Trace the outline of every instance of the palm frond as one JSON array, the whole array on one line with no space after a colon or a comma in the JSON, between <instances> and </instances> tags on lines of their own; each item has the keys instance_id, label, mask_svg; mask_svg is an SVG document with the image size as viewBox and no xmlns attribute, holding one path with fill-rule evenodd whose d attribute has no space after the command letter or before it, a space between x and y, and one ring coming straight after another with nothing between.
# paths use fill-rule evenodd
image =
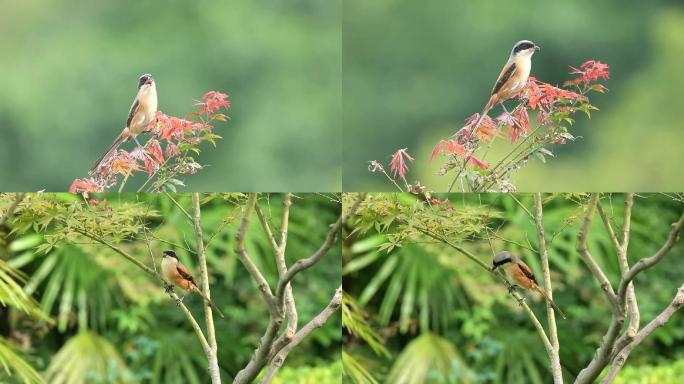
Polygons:
<instances>
[{"instance_id":1,"label":"palm frond","mask_svg":"<svg viewBox=\"0 0 684 384\"><path fill-rule=\"evenodd\" d=\"M46 384L46 382L40 374L14 350L13 346L4 339L0 337L0 365L2 369L0 372L0 382L12 382L26 384Z\"/></svg>"},{"instance_id":2,"label":"palm frond","mask_svg":"<svg viewBox=\"0 0 684 384\"><path fill-rule=\"evenodd\" d=\"M55 354L46 372L47 380L52 384L112 383L130 383L131 378L127 367L115 346L106 339L93 332L82 332L68 340L66 344Z\"/></svg>"}]
</instances>

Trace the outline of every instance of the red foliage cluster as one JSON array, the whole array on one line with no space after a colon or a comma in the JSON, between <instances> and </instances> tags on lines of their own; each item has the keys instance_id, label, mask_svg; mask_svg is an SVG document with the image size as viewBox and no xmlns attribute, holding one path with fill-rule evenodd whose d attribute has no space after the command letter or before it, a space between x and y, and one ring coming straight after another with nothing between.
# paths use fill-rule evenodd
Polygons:
<instances>
[{"instance_id":1,"label":"red foliage cluster","mask_svg":"<svg viewBox=\"0 0 684 384\"><path fill-rule=\"evenodd\" d=\"M581 76L572 80L576 84L584 83L585 84L602 79L609 79L610 75L608 70L610 65L598 61L592 60L588 60L581 65L579 69L571 66L571 70L570 74L578 74Z\"/></svg>"},{"instance_id":2,"label":"red foliage cluster","mask_svg":"<svg viewBox=\"0 0 684 384\"><path fill-rule=\"evenodd\" d=\"M138 147L129 152L121 149L117 150L90 178L76 179L69 188L69 192L102 192L116 184L118 174L128 178L133 172L143 171L151 177L165 164L171 159L181 157L181 147L186 150L198 146L205 138L205 134L210 133L214 126L208 123L213 120L226 121L226 116L216 112L223 108L230 108L231 104L226 100L229 96L221 92L211 91L204 94L201 101L195 101L195 106L201 106L199 110L191 114L198 117L200 121L194 121L167 115L159 110L156 115L156 120L148 130L153 136L142 148ZM187 163L182 162L173 170L177 173L186 174L194 173L202 167L193 162Z\"/></svg>"},{"instance_id":3,"label":"red foliage cluster","mask_svg":"<svg viewBox=\"0 0 684 384\"><path fill-rule=\"evenodd\" d=\"M198 114L209 114L216 111L220 110L222 107L227 109L231 107L231 103L227 101L228 95L215 91L209 91L202 96L203 101L195 101L195 106L202 106L202 109L198 110Z\"/></svg>"}]
</instances>

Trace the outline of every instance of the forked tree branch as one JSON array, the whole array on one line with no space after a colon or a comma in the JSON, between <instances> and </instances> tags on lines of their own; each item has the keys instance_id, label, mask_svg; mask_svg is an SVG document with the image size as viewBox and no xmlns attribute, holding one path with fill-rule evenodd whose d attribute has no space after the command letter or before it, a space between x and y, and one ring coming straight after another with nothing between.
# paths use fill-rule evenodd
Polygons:
<instances>
[{"instance_id":1,"label":"forked tree branch","mask_svg":"<svg viewBox=\"0 0 684 384\"><path fill-rule=\"evenodd\" d=\"M601 288L604 292L607 299L610 304L614 314L619 314L620 310L616 295L611 284L603 271L596 262L587 247L587 239L589 228L595 212L599 197L599 193L594 193L590 197L582 223L577 235L577 249L589 269L599 283Z\"/></svg>"},{"instance_id":2,"label":"forked tree branch","mask_svg":"<svg viewBox=\"0 0 684 384\"><path fill-rule=\"evenodd\" d=\"M684 214L681 215L678 221L672 224L670 233L665 242L657 252L651 256L640 259L635 265L629 268L627 261L627 253L631 223L631 214L633 203L633 193L626 196L622 235L621 241L617 236L611 225L607 215L598 202L598 194L593 194L589 204L595 204L600 214L617 252L621 273L621 277L615 297L619 307L613 312L608 329L592 360L576 377L575 384L586 384L593 383L608 364L612 364L610 370L603 383L611 383L624 364L631 350L658 326L662 326L681 305L684 300L683 285L678 292L670 307L640 331L636 332L640 317L634 292L633 281L636 275L661 261L664 257L674 246L684 225ZM586 249L586 231L588 227L587 221L591 220L588 208L587 215L578 235L578 251L582 248ZM618 338L625 320L626 313L630 315L630 324L625 332Z\"/></svg>"},{"instance_id":3,"label":"forked tree branch","mask_svg":"<svg viewBox=\"0 0 684 384\"><path fill-rule=\"evenodd\" d=\"M635 335L632 341L619 351L613 360L611 367L607 374L601 382L601 384L610 384L616 378L617 374L623 367L631 351L643 341L650 334L659 327L663 326L672 316L679 309L684 305L684 283L678 290L672 301L665 310L664 310Z\"/></svg>"},{"instance_id":4,"label":"forked tree branch","mask_svg":"<svg viewBox=\"0 0 684 384\"><path fill-rule=\"evenodd\" d=\"M253 193L249 198L237 235L238 243L235 248L239 255L246 256L244 249L244 241L250 216L255 210L274 250L279 276L275 295L271 294L267 301L271 301L271 316L265 332L247 365L235 376L233 384L241 384L252 383L265 366L269 366L266 382L270 381L280 367L290 351L307 335L316 328L322 325L339 306L329 310L331 304L322 312L325 316L319 315L292 336L286 336L291 328L288 324L284 335L275 340L285 313L293 312L294 317L288 317L290 324L296 324L296 309L293 298L290 304L287 298L287 288L296 274L314 265L329 251L336 240L342 223L356 210L365 196L361 194L350 211L346 214L341 214L337 220L330 228L323 243L312 256L298 260L289 269L285 263L284 255L286 246L289 215L290 197L286 196L284 203L283 221L278 242L263 213L257 204L257 196ZM270 295L270 287L266 283L266 288ZM257 281L258 275L250 272Z\"/></svg>"},{"instance_id":5,"label":"forked tree branch","mask_svg":"<svg viewBox=\"0 0 684 384\"><path fill-rule=\"evenodd\" d=\"M265 278L256 266L247 252L244 245L246 233L249 225L250 219L256 203L257 195L252 192L248 197L241 220L236 233L236 240L235 251L242 264L247 270L257 284L267 304L272 315L276 313L276 304L269 285Z\"/></svg>"},{"instance_id":6,"label":"forked tree branch","mask_svg":"<svg viewBox=\"0 0 684 384\"><path fill-rule=\"evenodd\" d=\"M278 271L279 278L282 278L287 271L287 267L285 259L285 254L289 221L289 211L291 204L291 193L286 193L283 199L283 212L281 222L281 228L279 240L277 240L272 231L266 217L258 204L255 205L255 210L262 226L271 244L273 251ZM295 334L297 329L298 316L290 283L288 283L285 289L285 311L287 318L287 326L286 330L275 342L272 350L278 350L291 341Z\"/></svg>"},{"instance_id":7,"label":"forked tree branch","mask_svg":"<svg viewBox=\"0 0 684 384\"><path fill-rule=\"evenodd\" d=\"M316 329L324 325L327 320L338 310L342 302L342 288L341 286L336 289L334 296L327 307L295 334L290 343L278 351L269 365L268 371L264 377L260 382L260 384L269 384L272 380L277 372L282 366L283 363L292 349L299 345L303 339Z\"/></svg>"}]
</instances>

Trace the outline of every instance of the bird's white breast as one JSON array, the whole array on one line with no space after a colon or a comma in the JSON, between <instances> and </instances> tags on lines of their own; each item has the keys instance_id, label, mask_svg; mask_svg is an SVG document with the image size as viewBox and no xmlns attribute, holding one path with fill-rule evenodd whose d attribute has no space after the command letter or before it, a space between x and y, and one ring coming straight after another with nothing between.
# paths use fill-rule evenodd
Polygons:
<instances>
[{"instance_id":1,"label":"bird's white breast","mask_svg":"<svg viewBox=\"0 0 684 384\"><path fill-rule=\"evenodd\" d=\"M176 261L169 257L163 257L161 263L161 267L163 275L167 282L172 283L171 278L175 274L176 270Z\"/></svg>"},{"instance_id":2,"label":"bird's white breast","mask_svg":"<svg viewBox=\"0 0 684 384\"><path fill-rule=\"evenodd\" d=\"M527 82L531 69L531 55L526 55L520 57L516 59L516 68L518 72L519 76L517 76L515 84L512 84L511 91L512 93L516 93L522 90L525 86Z\"/></svg>"}]
</instances>

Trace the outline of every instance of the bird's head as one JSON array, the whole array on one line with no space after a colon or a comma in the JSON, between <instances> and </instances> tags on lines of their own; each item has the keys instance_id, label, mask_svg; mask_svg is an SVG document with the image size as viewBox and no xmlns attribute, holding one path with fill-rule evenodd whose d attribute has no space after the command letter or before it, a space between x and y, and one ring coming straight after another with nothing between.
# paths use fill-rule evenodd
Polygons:
<instances>
[{"instance_id":1,"label":"bird's head","mask_svg":"<svg viewBox=\"0 0 684 384\"><path fill-rule=\"evenodd\" d=\"M509 252L507 251L503 251L497 254L496 254L493 260L493 265L492 270L496 270L499 267L507 263L513 263L517 262L517 258Z\"/></svg>"},{"instance_id":2,"label":"bird's head","mask_svg":"<svg viewBox=\"0 0 684 384\"><path fill-rule=\"evenodd\" d=\"M531 41L527 40L521 40L515 44L511 52L511 56L520 56L525 55L530 56L541 48Z\"/></svg>"},{"instance_id":3,"label":"bird's head","mask_svg":"<svg viewBox=\"0 0 684 384\"><path fill-rule=\"evenodd\" d=\"M177 255L176 254L173 250L167 250L163 252L163 257L166 258L171 258L177 261L178 259Z\"/></svg>"},{"instance_id":4,"label":"bird's head","mask_svg":"<svg viewBox=\"0 0 684 384\"><path fill-rule=\"evenodd\" d=\"M145 74L139 77L139 83L138 87L140 88L146 85L152 85L154 82L154 80L151 74Z\"/></svg>"}]
</instances>

